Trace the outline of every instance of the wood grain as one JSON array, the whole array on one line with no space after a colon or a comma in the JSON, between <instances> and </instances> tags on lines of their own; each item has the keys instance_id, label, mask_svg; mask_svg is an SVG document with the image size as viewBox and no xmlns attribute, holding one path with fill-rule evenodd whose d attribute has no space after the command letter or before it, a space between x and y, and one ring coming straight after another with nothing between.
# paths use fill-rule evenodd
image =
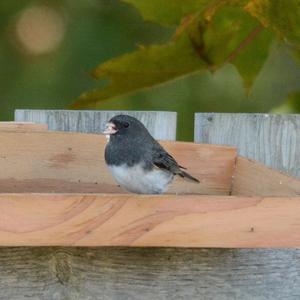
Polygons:
<instances>
[{"instance_id":1,"label":"wood grain","mask_svg":"<svg viewBox=\"0 0 300 300\"><path fill-rule=\"evenodd\" d=\"M287 299L296 300L300 298L300 249L294 249L192 249L168 248L131 248L113 247L89 248L67 247L0 247L0 299L85 299L89 300L100 299L124 299L129 300L154 299L209 299L227 300L238 299L248 300L259 299L267 299L278 300ZM232 126L224 130L225 124L221 124L218 130L206 131L212 141L217 134L224 135L224 143L230 145L237 134L244 135L253 135L248 131L239 132L240 127ZM275 153L280 146L281 140L280 136L277 142L271 137ZM262 153L267 139L260 139L260 148ZM271 156L275 166L276 157ZM289 153L286 159L293 160ZM250 115L243 114L247 119ZM259 155L251 158L258 159ZM291 172L294 167L290 164ZM286 126L281 121L281 126ZM252 147L252 142L247 146ZM292 150L293 155L298 155ZM239 146L247 148L246 145ZM74 124L69 127L78 125Z\"/></svg>"},{"instance_id":2,"label":"wood grain","mask_svg":"<svg viewBox=\"0 0 300 300\"><path fill-rule=\"evenodd\" d=\"M0 131L19 131L23 132L24 131L47 131L48 129L48 125L46 124L39 124L31 122L0 122Z\"/></svg>"},{"instance_id":3,"label":"wood grain","mask_svg":"<svg viewBox=\"0 0 300 300\"><path fill-rule=\"evenodd\" d=\"M292 249L288 250L257 249L254 256L252 249L191 249L169 248L126 248L118 247L96 248L62 247L1 247L0 252L0 287L1 299L52 299L70 299L99 300L115 299L128 300L155 299L210 299L226 300L239 299L273 299L277 300L288 299L300 299L300 251Z\"/></svg>"},{"instance_id":4,"label":"wood grain","mask_svg":"<svg viewBox=\"0 0 300 300\"><path fill-rule=\"evenodd\" d=\"M0 192L7 192L122 192L112 177L104 162L104 148L106 144L105 138L100 135L65 132L28 132L24 133L8 132L0 132L0 154L0 163L2 170L0 177ZM175 157L180 164L187 167L189 172L199 179L201 183L197 184L178 178L170 188L170 193L229 194L236 156L236 152L234 148L178 142L162 142L163 146Z\"/></svg>"},{"instance_id":5,"label":"wood grain","mask_svg":"<svg viewBox=\"0 0 300 300\"><path fill-rule=\"evenodd\" d=\"M282 248L288 247L293 248L300 247L300 197L289 198L279 197L274 198L214 196L182 196L170 195L158 196L142 195L80 194L0 194L0 246L110 246L175 247L207 247L230 248L267 248L271 247Z\"/></svg>"},{"instance_id":6,"label":"wood grain","mask_svg":"<svg viewBox=\"0 0 300 300\"><path fill-rule=\"evenodd\" d=\"M137 118L144 124L155 138L161 140L176 140L177 112L153 111L103 111L91 110L93 111L85 110L81 111L77 110L29 110L19 109L15 111L15 121L28 121L38 123L47 124L50 131L71 131L87 133L100 133L103 131L108 120L114 116L120 114L127 114Z\"/></svg>"},{"instance_id":7,"label":"wood grain","mask_svg":"<svg viewBox=\"0 0 300 300\"><path fill-rule=\"evenodd\" d=\"M232 191L232 195L249 196L300 196L300 182L299 178L293 177L286 174L267 167L255 161L242 157L238 157L234 175Z\"/></svg>"},{"instance_id":8,"label":"wood grain","mask_svg":"<svg viewBox=\"0 0 300 300\"><path fill-rule=\"evenodd\" d=\"M216 113L215 113L197 113L195 116L195 142L213 144L228 145L237 147L239 155L256 160L270 167L289 173L289 175L300 177L300 158L299 154L300 144L300 120L299 115L255 114Z\"/></svg>"},{"instance_id":9,"label":"wood grain","mask_svg":"<svg viewBox=\"0 0 300 300\"><path fill-rule=\"evenodd\" d=\"M299 160L300 142L299 144L300 119L298 115L239 114L197 113L195 117L195 142L230 145L238 147L239 154L248 158L257 160L262 163L285 172L294 176L300 176ZM236 250L231 260L226 265L226 272L220 274L219 257L225 256L231 253L226 250L221 251L217 254L213 251L207 251L212 262L215 258L219 263L209 265L211 272L204 270L198 272L198 276L206 278L206 285L211 282L206 276L210 273L213 278L217 278L213 283L211 287L207 287L208 299L282 299L299 299L300 291L300 266L299 261L300 249L283 249L279 250L271 249L265 252L256 249L246 250ZM220 294L210 298L216 285L220 287ZM261 184L257 182L258 190ZM223 295L222 290L228 291ZM190 268L195 264L191 263ZM265 178L260 178L263 182Z\"/></svg>"}]
</instances>

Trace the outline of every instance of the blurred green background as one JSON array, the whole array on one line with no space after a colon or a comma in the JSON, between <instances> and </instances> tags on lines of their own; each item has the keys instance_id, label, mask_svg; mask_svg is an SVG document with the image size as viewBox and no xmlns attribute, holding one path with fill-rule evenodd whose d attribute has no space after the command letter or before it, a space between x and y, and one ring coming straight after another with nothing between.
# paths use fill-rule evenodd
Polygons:
<instances>
[{"instance_id":1,"label":"blurred green background","mask_svg":"<svg viewBox=\"0 0 300 300\"><path fill-rule=\"evenodd\" d=\"M131 6L116 0L88 0L34 1L13 0L0 2L0 60L1 66L0 75L1 107L0 120L13 120L13 113L16 108L62 109L67 107L83 92L99 87L102 84L92 79L88 73L100 63L113 57L132 51L140 44L162 43L168 40L174 31L174 28L166 28L150 22L145 22L137 11ZM166 84L125 97L104 101L95 108L100 109L149 110L159 110L178 111L178 139L183 140L191 140L193 136L193 112L261 112L296 113L300 111L300 95L300 68L288 51L284 46L273 44L269 57L248 95L245 91L242 81L235 68L228 64L213 74L206 71L191 75Z\"/></svg>"}]
</instances>

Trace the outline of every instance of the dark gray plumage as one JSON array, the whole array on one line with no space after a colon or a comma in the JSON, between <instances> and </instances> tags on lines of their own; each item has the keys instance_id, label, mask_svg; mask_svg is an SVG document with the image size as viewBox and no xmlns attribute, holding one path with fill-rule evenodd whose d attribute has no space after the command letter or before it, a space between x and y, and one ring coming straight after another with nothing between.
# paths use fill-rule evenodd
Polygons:
<instances>
[{"instance_id":1,"label":"dark gray plumage","mask_svg":"<svg viewBox=\"0 0 300 300\"><path fill-rule=\"evenodd\" d=\"M105 160L113 175L117 182L124 188L134 193L151 194L158 194L164 192L175 175L197 182L199 181L184 171L182 166L178 165L174 158L164 150L162 146L152 137L144 125L138 120L133 117L126 115L119 115L112 118L107 125L104 134L109 135L109 141L105 149Z\"/></svg>"}]
</instances>

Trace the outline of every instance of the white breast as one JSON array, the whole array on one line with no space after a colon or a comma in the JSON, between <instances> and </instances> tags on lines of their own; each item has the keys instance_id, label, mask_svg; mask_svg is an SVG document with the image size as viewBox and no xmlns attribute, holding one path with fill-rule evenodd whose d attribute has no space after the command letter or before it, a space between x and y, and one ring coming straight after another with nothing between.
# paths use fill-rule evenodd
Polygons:
<instances>
[{"instance_id":1,"label":"white breast","mask_svg":"<svg viewBox=\"0 0 300 300\"><path fill-rule=\"evenodd\" d=\"M162 193L166 190L168 185L172 180L174 175L169 172L156 169L149 171L145 170L141 165L138 165L133 167L129 167L126 165L122 165L120 166L109 166L113 176L118 183L124 188L129 191L134 193L145 194L158 194Z\"/></svg>"}]
</instances>

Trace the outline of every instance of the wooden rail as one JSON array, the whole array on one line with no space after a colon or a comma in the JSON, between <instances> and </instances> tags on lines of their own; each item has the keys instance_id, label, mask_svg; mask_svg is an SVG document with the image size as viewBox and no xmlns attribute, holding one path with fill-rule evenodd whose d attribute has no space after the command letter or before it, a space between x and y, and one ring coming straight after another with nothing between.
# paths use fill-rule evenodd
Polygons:
<instances>
[{"instance_id":1,"label":"wooden rail","mask_svg":"<svg viewBox=\"0 0 300 300\"><path fill-rule=\"evenodd\" d=\"M300 299L300 280L299 273L300 249L239 249L197 248L113 247L0 247L0 299L7 299L102 299L183 299L273 299ZM265 197L270 195L283 197L289 195L286 199L286 206L298 199L299 184L298 180L266 168L265 165L288 173L300 177L299 135L300 121L299 115L233 114L198 113L195 118L195 141L203 143L229 145L237 147L240 155L259 161L262 165L243 158L238 158L233 184L233 193L240 195L257 195L266 204ZM97 132L113 112L97 111L49 111L21 110L16 113L16 120L47 123L50 130L57 130ZM170 136L166 129L176 129L176 117L157 112L161 120L149 112L134 112L158 139L174 139L176 130L172 131ZM264 207L270 217L263 222L272 222L273 212L277 219L275 201ZM257 226L252 229L245 226L249 238L261 234L268 238L268 233L261 231ZM282 234L290 220L286 220L277 227L277 233L286 238L290 233ZM220 222L217 212L214 219L214 227ZM162 122L170 126L158 126ZM221 239L227 240L227 232ZM246 211L238 209L235 213ZM45 215L44 210L40 215Z\"/></svg>"},{"instance_id":2,"label":"wooden rail","mask_svg":"<svg viewBox=\"0 0 300 300\"><path fill-rule=\"evenodd\" d=\"M300 197L294 197L300 194L300 180L271 169L254 161L237 156L236 149L231 147L177 142L161 142L166 149L195 176L201 180L200 185L177 178L166 195L155 196L124 194L111 177L104 163L103 154L106 141L102 135L61 132L0 132L0 166L3 171L0 175L0 246L101 246L184 247L252 248L275 247L300 247ZM202 196L198 194L210 194L214 196Z\"/></svg>"},{"instance_id":3,"label":"wooden rail","mask_svg":"<svg viewBox=\"0 0 300 300\"><path fill-rule=\"evenodd\" d=\"M22 131L20 132L27 131L47 131L48 129L48 125L46 124L39 124L31 122L0 122L0 131Z\"/></svg>"},{"instance_id":4,"label":"wooden rail","mask_svg":"<svg viewBox=\"0 0 300 300\"><path fill-rule=\"evenodd\" d=\"M0 192L71 192L120 193L124 192L118 186L105 165L104 158L105 137L101 135L64 132L27 132L26 134L17 132L0 132L0 164L2 171L0 175ZM161 142L165 147L178 161L182 165L188 168L189 172L199 179L201 183L197 184L177 179L169 191L171 193L229 195L236 156L236 148L179 142Z\"/></svg>"},{"instance_id":5,"label":"wooden rail","mask_svg":"<svg viewBox=\"0 0 300 300\"><path fill-rule=\"evenodd\" d=\"M280 248L289 247L293 248L300 247L300 197L286 198L210 196L188 195L182 196L170 195L158 196L90 194L3 194L0 197L0 246L95 246L194 247L242 248L264 248L275 247Z\"/></svg>"},{"instance_id":6,"label":"wooden rail","mask_svg":"<svg viewBox=\"0 0 300 300\"><path fill-rule=\"evenodd\" d=\"M15 120L19 122L27 121L28 122L34 122L48 125L49 130L54 131L67 131L87 133L98 133L102 132L108 120L114 116L120 114L127 114L139 119L156 139L171 140L176 140L177 116L177 112L155 111L117 111L75 110L30 110L19 109L15 111Z\"/></svg>"},{"instance_id":7,"label":"wooden rail","mask_svg":"<svg viewBox=\"0 0 300 300\"><path fill-rule=\"evenodd\" d=\"M231 195L254 196L287 196L291 197L300 195L300 179L292 176L290 176L283 172L276 171L262 164L252 160L242 157L238 156L237 158L233 181Z\"/></svg>"}]
</instances>

